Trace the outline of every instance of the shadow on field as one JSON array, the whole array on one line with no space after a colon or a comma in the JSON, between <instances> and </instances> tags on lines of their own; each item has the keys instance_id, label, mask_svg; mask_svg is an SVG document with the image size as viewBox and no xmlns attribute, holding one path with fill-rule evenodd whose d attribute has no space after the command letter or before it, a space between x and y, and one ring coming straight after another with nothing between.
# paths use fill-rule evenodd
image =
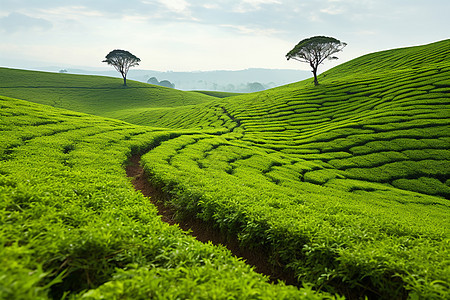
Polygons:
<instances>
[{"instance_id":1,"label":"shadow on field","mask_svg":"<svg viewBox=\"0 0 450 300\"><path fill-rule=\"evenodd\" d=\"M145 196L157 207L161 220L172 225L177 224L182 229L186 231L200 241L205 243L210 242L215 245L223 245L228 249L237 257L245 259L246 263L254 267L255 271L269 277L271 281L275 283L281 280L287 284L298 285L293 275L287 272L280 266L274 266L268 262L269 254L267 250L262 248L250 249L240 246L236 237L230 237L214 227L213 224L206 223L201 220L193 218L185 218L180 220L175 218L176 212L170 205L170 196L163 192L161 188L156 187L150 183L140 163L141 155L137 154L129 158L129 163L126 169L127 176L133 178L132 182L136 190L139 190Z\"/></svg>"}]
</instances>

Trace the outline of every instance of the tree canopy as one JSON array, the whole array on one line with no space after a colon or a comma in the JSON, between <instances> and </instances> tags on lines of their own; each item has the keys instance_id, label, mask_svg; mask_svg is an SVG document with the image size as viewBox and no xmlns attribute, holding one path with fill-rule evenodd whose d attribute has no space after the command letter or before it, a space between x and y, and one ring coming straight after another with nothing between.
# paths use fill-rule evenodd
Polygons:
<instances>
[{"instance_id":1,"label":"tree canopy","mask_svg":"<svg viewBox=\"0 0 450 300\"><path fill-rule=\"evenodd\" d=\"M152 77L148 79L147 83L151 84L156 85L162 86L170 88L175 88L175 84L169 81L170 80L166 80L158 81L159 80L155 77Z\"/></svg>"},{"instance_id":2,"label":"tree canopy","mask_svg":"<svg viewBox=\"0 0 450 300\"><path fill-rule=\"evenodd\" d=\"M286 55L287 60L292 59L307 63L311 66L314 77L314 83L317 87L318 84L317 75L318 66L323 63L325 59L337 59L333 54L341 51L347 44L336 39L331 37L319 36L308 38L301 41L290 51Z\"/></svg>"},{"instance_id":3,"label":"tree canopy","mask_svg":"<svg viewBox=\"0 0 450 300\"><path fill-rule=\"evenodd\" d=\"M125 50L119 50L117 49L112 51L108 54L103 62L105 62L112 66L122 75L124 82L124 86L126 86L126 77L128 72L131 67L138 66L141 60L137 57L129 52Z\"/></svg>"}]
</instances>

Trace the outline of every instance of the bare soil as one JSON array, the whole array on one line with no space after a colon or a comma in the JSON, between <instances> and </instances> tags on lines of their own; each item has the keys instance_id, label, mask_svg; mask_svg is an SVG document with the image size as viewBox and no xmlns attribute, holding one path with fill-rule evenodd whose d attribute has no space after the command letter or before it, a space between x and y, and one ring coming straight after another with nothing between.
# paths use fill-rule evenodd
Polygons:
<instances>
[{"instance_id":1,"label":"bare soil","mask_svg":"<svg viewBox=\"0 0 450 300\"><path fill-rule=\"evenodd\" d=\"M136 190L141 191L144 196L149 198L149 201L157 207L158 213L163 221L172 225L177 224L182 229L188 232L198 240L202 242L210 242L216 245L222 245L229 249L236 257L243 258L247 264L253 266L256 272L266 275L274 282L281 280L288 284L296 285L296 281L293 275L288 273L279 266L274 266L268 262L269 254L265 249L250 249L240 246L237 238L228 236L217 229L211 224L206 223L199 219L193 218L185 218L180 220L175 218L176 212L174 208L170 206L170 197L159 188L151 184L140 163L141 155L133 155L130 159L126 170L127 176L133 178L132 182Z\"/></svg>"}]
</instances>

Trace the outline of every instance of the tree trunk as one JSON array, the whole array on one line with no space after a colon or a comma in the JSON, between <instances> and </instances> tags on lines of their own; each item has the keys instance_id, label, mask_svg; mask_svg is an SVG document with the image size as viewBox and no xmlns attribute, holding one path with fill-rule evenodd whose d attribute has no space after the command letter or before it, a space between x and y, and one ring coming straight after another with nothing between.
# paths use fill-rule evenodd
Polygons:
<instances>
[{"instance_id":1,"label":"tree trunk","mask_svg":"<svg viewBox=\"0 0 450 300\"><path fill-rule=\"evenodd\" d=\"M120 72L123 78L124 83L123 86L127 86L126 81L126 76L127 74L121 70Z\"/></svg>"},{"instance_id":2,"label":"tree trunk","mask_svg":"<svg viewBox=\"0 0 450 300\"><path fill-rule=\"evenodd\" d=\"M315 86L318 86L319 85L317 77L317 68L313 68L312 73L313 71L314 78L314 82Z\"/></svg>"}]
</instances>

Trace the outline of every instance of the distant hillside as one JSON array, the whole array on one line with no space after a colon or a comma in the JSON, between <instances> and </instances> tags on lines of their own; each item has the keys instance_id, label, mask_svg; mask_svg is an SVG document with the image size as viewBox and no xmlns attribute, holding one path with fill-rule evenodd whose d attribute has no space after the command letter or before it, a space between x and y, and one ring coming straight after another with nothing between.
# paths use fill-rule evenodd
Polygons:
<instances>
[{"instance_id":1,"label":"distant hillside","mask_svg":"<svg viewBox=\"0 0 450 300\"><path fill-rule=\"evenodd\" d=\"M272 151L278 151L310 161L321 161L321 171L315 171L303 178L307 181L320 184L345 186L351 181L341 179L359 179L392 185L401 188L450 198L450 166L448 160L450 156L450 96L450 40L429 45L374 53L343 64L320 75L320 87L314 87L309 80L262 92L228 98L194 107L142 112L139 117L149 125L176 128L212 128L217 126L217 119L224 118L222 125L242 134L237 140L245 145Z\"/></svg>"},{"instance_id":2,"label":"distant hillside","mask_svg":"<svg viewBox=\"0 0 450 300\"><path fill-rule=\"evenodd\" d=\"M121 118L120 111L131 111L136 114L141 109L145 110L164 107L177 107L208 102L217 98L199 93L182 91L129 80L127 87L123 87L121 79L101 76L91 76L21 70L14 69L0 68L0 95L12 97L61 108L103 116Z\"/></svg>"},{"instance_id":3,"label":"distant hillside","mask_svg":"<svg viewBox=\"0 0 450 300\"><path fill-rule=\"evenodd\" d=\"M263 69L256 68L252 69L229 71L220 70L212 71L178 72L169 71L165 72L149 70L130 69L128 76L129 79L143 82L147 82L149 78L155 77L160 81L167 80L175 84L175 89L186 90L204 90L234 92L249 92L247 85L256 82L262 84L266 89L275 87L302 80L311 77L311 72L309 71L282 69ZM120 77L119 73L112 69L109 71L91 71L79 69L67 68L49 67L42 70L56 72L63 69L71 74L94 75L98 75L116 77Z\"/></svg>"}]
</instances>

